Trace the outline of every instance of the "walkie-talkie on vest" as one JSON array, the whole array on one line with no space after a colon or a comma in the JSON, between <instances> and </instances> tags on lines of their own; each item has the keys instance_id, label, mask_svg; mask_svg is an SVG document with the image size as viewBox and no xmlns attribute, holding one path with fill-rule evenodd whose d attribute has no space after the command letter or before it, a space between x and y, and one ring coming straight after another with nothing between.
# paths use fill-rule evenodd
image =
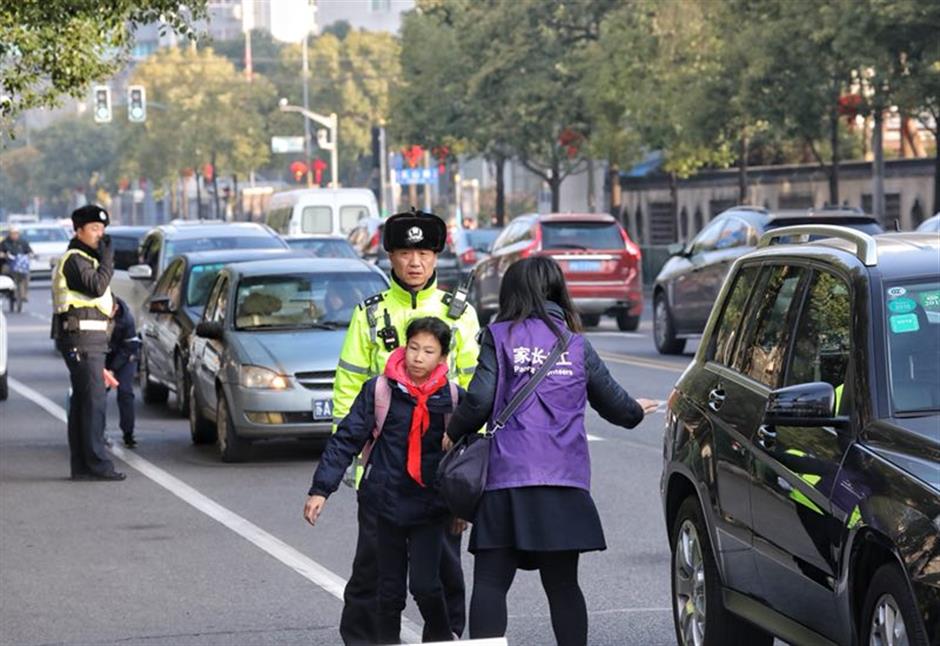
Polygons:
<instances>
[{"instance_id":1,"label":"walkie-talkie on vest","mask_svg":"<svg viewBox=\"0 0 940 646\"><path fill-rule=\"evenodd\" d=\"M384 312L384 322L385 326L377 332L377 336L382 340L386 350L390 352L396 349L399 345L398 333L392 323L390 315L387 309Z\"/></svg>"},{"instance_id":2,"label":"walkie-talkie on vest","mask_svg":"<svg viewBox=\"0 0 940 646\"><path fill-rule=\"evenodd\" d=\"M463 314L467 307L468 296L474 279L474 273L469 273L465 280L461 282L449 296L447 317L453 320L458 320Z\"/></svg>"}]
</instances>

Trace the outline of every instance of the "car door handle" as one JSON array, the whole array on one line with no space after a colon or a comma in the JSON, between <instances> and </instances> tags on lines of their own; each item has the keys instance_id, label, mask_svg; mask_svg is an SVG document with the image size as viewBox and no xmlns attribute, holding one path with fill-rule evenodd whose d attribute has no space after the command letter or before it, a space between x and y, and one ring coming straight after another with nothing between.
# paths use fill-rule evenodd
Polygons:
<instances>
[{"instance_id":1,"label":"car door handle","mask_svg":"<svg viewBox=\"0 0 940 646\"><path fill-rule=\"evenodd\" d=\"M724 390L720 388L716 388L709 392L708 397L708 405L710 409L716 412L722 407L726 397Z\"/></svg>"},{"instance_id":2,"label":"car door handle","mask_svg":"<svg viewBox=\"0 0 940 646\"><path fill-rule=\"evenodd\" d=\"M773 428L766 425L761 425L757 431L757 443L763 448L767 450L772 450L775 446L777 436L777 432Z\"/></svg>"}]
</instances>

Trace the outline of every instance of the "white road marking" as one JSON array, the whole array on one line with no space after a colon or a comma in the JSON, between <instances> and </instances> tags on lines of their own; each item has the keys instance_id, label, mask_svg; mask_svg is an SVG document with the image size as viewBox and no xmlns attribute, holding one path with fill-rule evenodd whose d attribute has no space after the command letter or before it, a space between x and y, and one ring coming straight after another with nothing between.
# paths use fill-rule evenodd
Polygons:
<instances>
[{"instance_id":1,"label":"white road marking","mask_svg":"<svg viewBox=\"0 0 940 646\"><path fill-rule=\"evenodd\" d=\"M128 452L117 446L111 446L110 452L129 466L182 500L252 543L336 598L342 601L346 580L259 527L213 500L179 479L136 454ZM67 413L61 406L14 378L9 378L9 385L13 390L37 405L61 422L67 423ZM421 628L403 616L402 621L402 636L408 643L421 643Z\"/></svg>"},{"instance_id":2,"label":"white road marking","mask_svg":"<svg viewBox=\"0 0 940 646\"><path fill-rule=\"evenodd\" d=\"M585 335L590 336L614 337L621 338L650 338L650 335L637 332L602 331L587 331Z\"/></svg>"},{"instance_id":3,"label":"white road marking","mask_svg":"<svg viewBox=\"0 0 940 646\"><path fill-rule=\"evenodd\" d=\"M27 333L33 334L37 332L49 332L50 328L48 324L44 325L29 325L25 326L19 325L17 326L11 325L7 328L10 334Z\"/></svg>"}]
</instances>

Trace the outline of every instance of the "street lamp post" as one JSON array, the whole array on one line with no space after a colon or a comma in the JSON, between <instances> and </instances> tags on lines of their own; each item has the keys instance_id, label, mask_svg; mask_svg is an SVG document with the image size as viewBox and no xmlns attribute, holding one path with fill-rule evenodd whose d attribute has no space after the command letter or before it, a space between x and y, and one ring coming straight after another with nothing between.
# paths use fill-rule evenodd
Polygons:
<instances>
[{"instance_id":1,"label":"street lamp post","mask_svg":"<svg viewBox=\"0 0 940 646\"><path fill-rule=\"evenodd\" d=\"M318 130L317 135L318 146L322 149L330 151L331 157L331 180L330 185L333 189L338 187L338 121L336 113L332 113L328 116L324 116L299 106L289 105L286 98L282 98L279 103L279 107L282 112L294 112L302 114L305 118L315 122L325 128L326 130ZM329 132L329 140L327 140L327 131Z\"/></svg>"}]
</instances>

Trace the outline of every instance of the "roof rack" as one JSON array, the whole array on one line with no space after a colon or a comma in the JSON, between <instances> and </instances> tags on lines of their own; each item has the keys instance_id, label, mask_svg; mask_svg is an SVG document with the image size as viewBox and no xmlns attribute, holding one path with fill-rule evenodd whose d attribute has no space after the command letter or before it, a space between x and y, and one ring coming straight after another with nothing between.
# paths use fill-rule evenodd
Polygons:
<instances>
[{"instance_id":1,"label":"roof rack","mask_svg":"<svg viewBox=\"0 0 940 646\"><path fill-rule=\"evenodd\" d=\"M770 246L773 240L791 236L805 237L802 242L806 241L810 235L822 236L841 239L855 244L856 249L855 254L857 258L867 266L874 266L878 265L877 248L877 242L873 237L867 234L850 228L833 225L796 225L798 226L783 227L766 232L761 236L758 246L760 248Z\"/></svg>"}]
</instances>

